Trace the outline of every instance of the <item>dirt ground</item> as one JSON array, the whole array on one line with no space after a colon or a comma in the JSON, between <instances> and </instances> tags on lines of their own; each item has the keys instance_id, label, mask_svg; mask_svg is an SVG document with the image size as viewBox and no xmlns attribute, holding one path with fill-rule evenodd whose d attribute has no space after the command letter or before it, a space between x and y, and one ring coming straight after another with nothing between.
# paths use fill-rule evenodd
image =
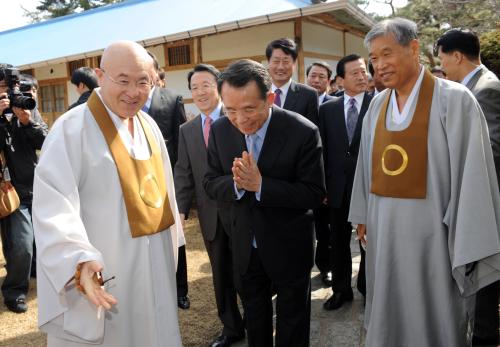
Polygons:
<instances>
[{"instance_id":1,"label":"dirt ground","mask_svg":"<svg viewBox=\"0 0 500 347\"><path fill-rule=\"evenodd\" d=\"M217 317L210 265L196 217L195 212L186 225L185 231L187 243L187 256L189 291L189 296L191 300L191 308L187 310L179 310L180 327L184 346L191 347L206 346L218 335L222 327ZM3 296L0 302L0 346L19 347L29 346L38 347L46 346L46 336L38 330L37 323L36 281L31 279L28 301L29 311L24 314L16 314L9 311L3 304ZM6 272L4 267L5 263L3 256L0 251L0 283L4 281Z\"/></svg>"}]
</instances>

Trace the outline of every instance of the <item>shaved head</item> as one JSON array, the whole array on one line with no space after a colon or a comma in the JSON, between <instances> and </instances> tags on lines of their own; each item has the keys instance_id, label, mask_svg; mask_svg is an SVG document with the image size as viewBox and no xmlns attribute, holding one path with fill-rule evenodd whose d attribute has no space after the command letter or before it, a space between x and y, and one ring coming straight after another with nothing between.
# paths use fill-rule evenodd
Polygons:
<instances>
[{"instance_id":1,"label":"shaved head","mask_svg":"<svg viewBox=\"0 0 500 347\"><path fill-rule=\"evenodd\" d=\"M101 88L100 93L104 102L114 113L123 118L129 118L134 116L142 107L146 101L155 75L154 62L145 49L140 45L131 41L118 41L108 46L102 55L100 68L96 70Z\"/></svg>"},{"instance_id":2,"label":"shaved head","mask_svg":"<svg viewBox=\"0 0 500 347\"><path fill-rule=\"evenodd\" d=\"M153 60L142 46L135 42L131 41L118 41L109 45L104 51L101 60L100 67L104 70L120 66L121 64L130 62L132 60L140 64L145 64L144 68L154 69L154 65Z\"/></svg>"}]
</instances>

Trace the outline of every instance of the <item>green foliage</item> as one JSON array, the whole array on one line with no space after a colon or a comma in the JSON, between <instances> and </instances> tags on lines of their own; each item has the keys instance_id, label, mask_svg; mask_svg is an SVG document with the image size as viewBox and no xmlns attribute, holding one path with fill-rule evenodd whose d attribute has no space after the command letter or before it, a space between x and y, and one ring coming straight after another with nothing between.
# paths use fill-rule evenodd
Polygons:
<instances>
[{"instance_id":1,"label":"green foliage","mask_svg":"<svg viewBox=\"0 0 500 347\"><path fill-rule=\"evenodd\" d=\"M419 37L421 44L421 50L424 56L423 61L432 66L437 65L433 53L433 47L438 38L448 29L458 27L467 28L479 34L491 31L500 26L500 5L498 0L408 0L408 4L396 11L395 15L401 17L407 18L416 22L419 28Z\"/></svg>"},{"instance_id":2,"label":"green foliage","mask_svg":"<svg viewBox=\"0 0 500 347\"><path fill-rule=\"evenodd\" d=\"M38 22L46 19L59 17L95 8L106 5L123 1L124 0L41 0L35 11L29 11L24 8L25 16L30 17L32 22Z\"/></svg>"},{"instance_id":3,"label":"green foliage","mask_svg":"<svg viewBox=\"0 0 500 347\"><path fill-rule=\"evenodd\" d=\"M495 30L484 34L480 36L481 52L481 59L482 63L486 66L498 76L500 76L500 28Z\"/></svg>"}]
</instances>

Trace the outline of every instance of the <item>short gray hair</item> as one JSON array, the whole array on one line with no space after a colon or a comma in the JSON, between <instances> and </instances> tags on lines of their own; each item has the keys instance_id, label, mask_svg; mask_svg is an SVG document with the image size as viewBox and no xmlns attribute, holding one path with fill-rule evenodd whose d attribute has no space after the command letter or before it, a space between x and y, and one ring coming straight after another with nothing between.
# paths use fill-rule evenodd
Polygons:
<instances>
[{"instance_id":1,"label":"short gray hair","mask_svg":"<svg viewBox=\"0 0 500 347\"><path fill-rule=\"evenodd\" d=\"M382 36L393 35L397 43L403 46L407 46L414 39L418 39L417 33L418 29L416 23L410 20L404 18L396 17L397 18L387 19L379 22L369 31L364 40L364 45L368 50L372 41L376 38Z\"/></svg>"}]
</instances>

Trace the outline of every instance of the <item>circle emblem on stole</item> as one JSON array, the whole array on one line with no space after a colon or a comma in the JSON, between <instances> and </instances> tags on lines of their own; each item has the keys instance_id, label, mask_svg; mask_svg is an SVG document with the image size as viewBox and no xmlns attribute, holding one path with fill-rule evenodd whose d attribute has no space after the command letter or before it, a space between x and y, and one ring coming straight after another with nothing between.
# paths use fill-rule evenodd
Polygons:
<instances>
[{"instance_id":1,"label":"circle emblem on stole","mask_svg":"<svg viewBox=\"0 0 500 347\"><path fill-rule=\"evenodd\" d=\"M399 175L404 172L408 165L408 160L409 160L407 152L400 146L395 144L391 144L387 146L386 146L382 154L382 160L381 158L382 165L382 169L384 173L390 176L395 176ZM394 150L401 154L402 158L402 163L400 167L398 169L394 170L390 170L386 167L385 162L385 157L386 153L390 150Z\"/></svg>"},{"instance_id":2,"label":"circle emblem on stole","mask_svg":"<svg viewBox=\"0 0 500 347\"><path fill-rule=\"evenodd\" d=\"M139 189L139 193L141 197L145 204L153 208L158 208L162 206L163 200L161 196L160 191L156 177L153 174L149 173L143 177L140 183Z\"/></svg>"}]
</instances>

